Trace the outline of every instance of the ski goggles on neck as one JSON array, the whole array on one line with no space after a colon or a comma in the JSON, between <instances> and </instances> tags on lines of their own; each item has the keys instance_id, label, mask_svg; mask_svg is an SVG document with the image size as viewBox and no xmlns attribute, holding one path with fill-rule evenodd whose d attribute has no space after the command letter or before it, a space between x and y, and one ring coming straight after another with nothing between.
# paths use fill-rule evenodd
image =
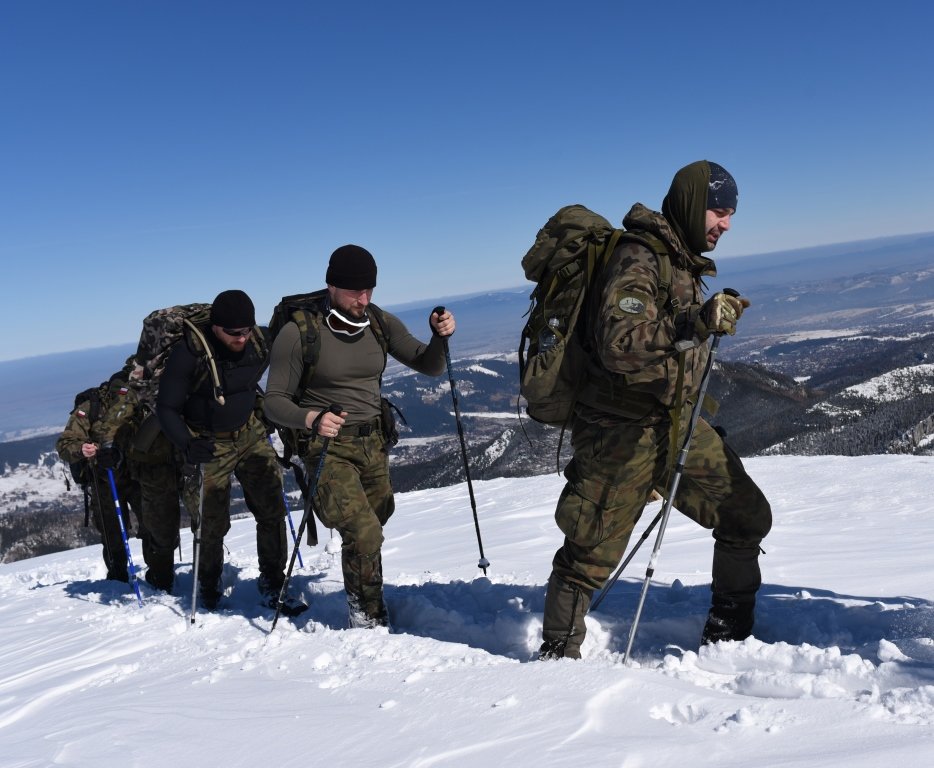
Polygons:
<instances>
[{"instance_id":1,"label":"ski goggles on neck","mask_svg":"<svg viewBox=\"0 0 934 768\"><path fill-rule=\"evenodd\" d=\"M252 331L252 327L240 328L235 329L222 327L222 331L227 335L232 337L243 338L249 336Z\"/></svg>"},{"instance_id":2,"label":"ski goggles on neck","mask_svg":"<svg viewBox=\"0 0 934 768\"><path fill-rule=\"evenodd\" d=\"M332 307L326 317L326 321L329 328L335 333L343 334L349 336L355 336L362 332L370 325L370 319L366 314L362 320L353 320L349 319ZM348 327L336 327L332 322L332 317L340 324Z\"/></svg>"}]
</instances>

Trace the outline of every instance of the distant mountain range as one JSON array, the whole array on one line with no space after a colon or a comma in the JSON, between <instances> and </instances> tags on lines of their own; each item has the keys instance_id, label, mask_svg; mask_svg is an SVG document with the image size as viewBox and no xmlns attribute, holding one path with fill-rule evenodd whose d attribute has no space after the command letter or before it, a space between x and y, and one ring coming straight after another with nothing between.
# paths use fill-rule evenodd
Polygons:
<instances>
[{"instance_id":1,"label":"distant mountain range","mask_svg":"<svg viewBox=\"0 0 934 768\"><path fill-rule=\"evenodd\" d=\"M739 336L725 340L723 357L779 366L791 375L799 375L788 362L801 357L795 351L803 347L820 347L816 339L854 337L883 328L894 334L916 333L930 327L934 316L934 233L887 238L720 260L718 277L710 281L710 290L732 285L751 298L754 304L743 318ZM122 345L0 362L0 391L5 408L0 413L0 442L61 430L72 407L74 394L103 380L120 368L135 348L135 342ZM452 356L456 359L516 351L532 284L515 288L442 300L457 317L458 329L451 341ZM418 337L427 334L427 316L434 304L412 304L386 308L396 313ZM134 339L139 329L127 329L127 336ZM154 308L141 308L141 317ZM386 374L397 370L391 364Z\"/></svg>"}]
</instances>

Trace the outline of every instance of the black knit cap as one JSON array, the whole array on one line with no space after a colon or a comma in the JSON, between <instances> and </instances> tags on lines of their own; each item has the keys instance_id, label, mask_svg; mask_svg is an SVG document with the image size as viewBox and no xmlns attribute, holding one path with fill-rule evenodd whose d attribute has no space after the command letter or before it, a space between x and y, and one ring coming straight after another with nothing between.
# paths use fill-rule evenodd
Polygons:
<instances>
[{"instance_id":1,"label":"black knit cap","mask_svg":"<svg viewBox=\"0 0 934 768\"><path fill-rule=\"evenodd\" d=\"M707 209L731 209L735 212L737 207L738 199L738 188L732 175L721 166L708 160L710 171L710 177L708 185L707 204Z\"/></svg>"},{"instance_id":2,"label":"black knit cap","mask_svg":"<svg viewBox=\"0 0 934 768\"><path fill-rule=\"evenodd\" d=\"M326 275L326 283L335 287L350 290L358 290L374 288L376 284L377 272L377 265L369 251L357 245L347 244L336 249L331 255Z\"/></svg>"},{"instance_id":3,"label":"black knit cap","mask_svg":"<svg viewBox=\"0 0 934 768\"><path fill-rule=\"evenodd\" d=\"M221 292L212 302L210 317L211 324L224 328L237 329L255 326L255 311L253 303L249 296L243 291L234 289Z\"/></svg>"}]
</instances>

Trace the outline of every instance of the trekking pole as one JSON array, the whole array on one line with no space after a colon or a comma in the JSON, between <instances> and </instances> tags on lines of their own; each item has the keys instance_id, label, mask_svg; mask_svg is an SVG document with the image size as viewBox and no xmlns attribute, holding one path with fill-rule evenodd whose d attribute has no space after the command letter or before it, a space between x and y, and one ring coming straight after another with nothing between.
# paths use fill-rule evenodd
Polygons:
<instances>
[{"instance_id":1,"label":"trekking pole","mask_svg":"<svg viewBox=\"0 0 934 768\"><path fill-rule=\"evenodd\" d=\"M143 608L143 603L139 586L138 577L138 568L134 565L125 526L120 502L117 490L113 469L108 466L107 473L112 493L117 517L126 554L128 569L128 574L130 578L138 600L139 607Z\"/></svg>"},{"instance_id":2,"label":"trekking pole","mask_svg":"<svg viewBox=\"0 0 934 768\"><path fill-rule=\"evenodd\" d=\"M312 512L314 495L320 478L327 454L330 440L329 436L322 436L322 446L314 476L308 487L304 510L291 556L280 591L272 624L267 634L271 634L276 625L282 609L297 555L300 541ZM339 416L343 410L341 406L333 404L327 409L332 413Z\"/></svg>"},{"instance_id":3,"label":"trekking pole","mask_svg":"<svg viewBox=\"0 0 934 768\"><path fill-rule=\"evenodd\" d=\"M591 611L595 610L602 602L608 593L612 588L636 553L649 536L651 532L661 519L662 515L661 509L645 530L628 555L618 567L613 575L593 601L589 609Z\"/></svg>"},{"instance_id":4,"label":"trekking pole","mask_svg":"<svg viewBox=\"0 0 934 768\"><path fill-rule=\"evenodd\" d=\"M294 546L298 541L289 506L289 501L283 484L283 499L286 511L286 516ZM299 550L297 555L299 568L304 568L303 560ZM275 450L271 435L267 437L271 446ZM284 468L282 461L276 453L278 463ZM294 470L294 465L292 465Z\"/></svg>"},{"instance_id":5,"label":"trekking pole","mask_svg":"<svg viewBox=\"0 0 934 768\"><path fill-rule=\"evenodd\" d=\"M480 558L478 564L485 576L490 563L484 554L475 499L469 469L468 458L462 422L460 414L456 384L453 375L452 364L447 336L442 338L455 415L469 495L478 543ZM446 309L442 306L438 306L431 312L440 316Z\"/></svg>"},{"instance_id":6,"label":"trekking pole","mask_svg":"<svg viewBox=\"0 0 934 768\"><path fill-rule=\"evenodd\" d=\"M96 462L94 458L88 459L90 473L93 480L95 492L97 498L98 512L100 516L100 526L102 539L107 556L108 571L110 566L109 564L114 562L114 558L105 523L103 517L103 508L102 499L97 472ZM85 495L85 527L87 527L89 517L88 494L86 490Z\"/></svg>"},{"instance_id":7,"label":"trekking pole","mask_svg":"<svg viewBox=\"0 0 934 768\"><path fill-rule=\"evenodd\" d=\"M675 495L678 489L695 427L699 417L713 365L722 334L715 334L712 342L695 404L692 410L687 432L682 447L679 452L661 513L660 526L647 568L636 611L629 634L623 662L628 665L632 647L649 586L654 572Z\"/></svg>"},{"instance_id":8,"label":"trekking pole","mask_svg":"<svg viewBox=\"0 0 934 768\"><path fill-rule=\"evenodd\" d=\"M201 534L201 525L203 512L204 494L204 472L203 465L199 464L197 468L199 481L199 501L197 517L193 522L193 564L192 568L193 580L191 608L189 616L189 626L194 625L196 618L197 599L199 580L199 569Z\"/></svg>"}]
</instances>

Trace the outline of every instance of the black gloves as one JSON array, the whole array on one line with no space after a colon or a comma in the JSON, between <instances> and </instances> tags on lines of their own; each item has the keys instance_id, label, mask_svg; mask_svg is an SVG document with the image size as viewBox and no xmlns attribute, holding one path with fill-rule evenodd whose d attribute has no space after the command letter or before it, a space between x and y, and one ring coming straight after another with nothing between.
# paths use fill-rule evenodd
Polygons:
<instances>
[{"instance_id":1,"label":"black gloves","mask_svg":"<svg viewBox=\"0 0 934 768\"><path fill-rule=\"evenodd\" d=\"M186 461L191 464L199 464L208 463L213 460L214 456L215 444L213 439L207 438L195 438L189 442L185 453Z\"/></svg>"},{"instance_id":2,"label":"black gloves","mask_svg":"<svg viewBox=\"0 0 934 768\"><path fill-rule=\"evenodd\" d=\"M100 447L96 455L96 459L99 466L104 469L113 469L119 466L121 459L120 450L112 444L105 444Z\"/></svg>"}]
</instances>

